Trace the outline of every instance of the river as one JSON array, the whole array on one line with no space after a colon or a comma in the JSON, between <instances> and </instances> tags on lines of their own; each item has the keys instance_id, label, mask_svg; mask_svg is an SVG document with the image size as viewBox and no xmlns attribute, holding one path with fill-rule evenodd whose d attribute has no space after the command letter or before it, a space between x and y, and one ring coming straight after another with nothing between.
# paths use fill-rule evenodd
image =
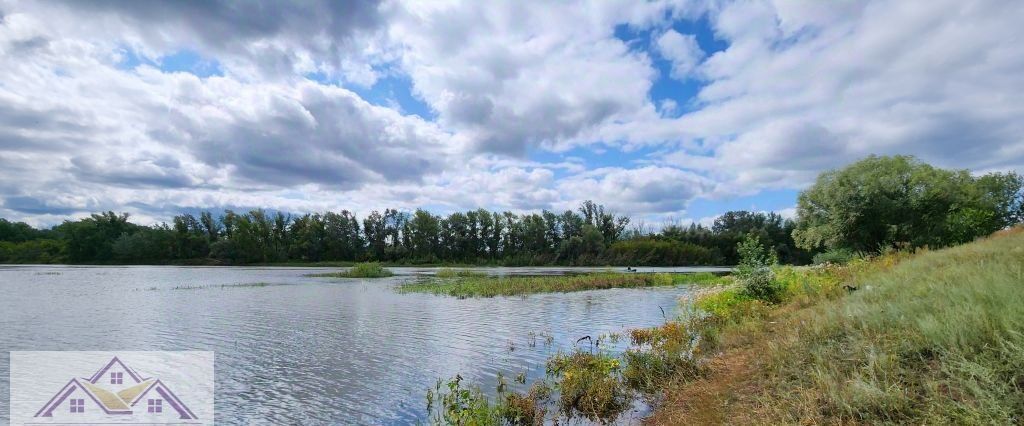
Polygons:
<instances>
[{"instance_id":1,"label":"river","mask_svg":"<svg viewBox=\"0 0 1024 426\"><path fill-rule=\"evenodd\" d=\"M375 280L312 278L305 275L330 271L325 268L2 266L0 274L0 419L8 419L9 351L115 351L198 350L215 352L216 418L218 424L272 423L277 424L407 424L427 420L425 393L439 379L459 375L493 393L499 372L515 387L512 377L525 372L531 380L544 377L544 362L556 350L571 350L577 339L660 324L675 312L677 298L687 293L687 287L619 289L465 300L425 294L401 294L394 289L401 282L436 271L432 268L392 268L396 277ZM582 271L586 268L490 268L482 270L498 274L553 274ZM648 271L695 272L715 268L641 268Z\"/></svg>"}]
</instances>

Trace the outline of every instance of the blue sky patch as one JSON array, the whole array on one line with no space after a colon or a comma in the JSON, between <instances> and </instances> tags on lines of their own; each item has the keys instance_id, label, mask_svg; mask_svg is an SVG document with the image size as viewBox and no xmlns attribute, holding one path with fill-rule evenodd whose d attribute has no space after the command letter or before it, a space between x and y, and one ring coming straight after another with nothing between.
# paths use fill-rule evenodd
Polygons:
<instances>
[{"instance_id":1,"label":"blue sky patch","mask_svg":"<svg viewBox=\"0 0 1024 426\"><path fill-rule=\"evenodd\" d=\"M128 47L121 47L121 60L116 64L117 68L125 70L132 70L143 64L152 66L168 73L179 72L189 73L201 78L213 76L223 76L224 72L219 61L211 58L206 58L194 51L186 49L180 50L168 55L159 57L154 60L140 55L135 50Z\"/></svg>"}]
</instances>

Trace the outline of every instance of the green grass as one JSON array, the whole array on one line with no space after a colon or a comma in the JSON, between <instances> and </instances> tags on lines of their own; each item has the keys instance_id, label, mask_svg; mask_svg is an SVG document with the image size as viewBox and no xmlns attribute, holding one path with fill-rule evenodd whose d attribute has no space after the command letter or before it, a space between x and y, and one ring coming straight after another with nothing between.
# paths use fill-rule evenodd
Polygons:
<instances>
[{"instance_id":1,"label":"green grass","mask_svg":"<svg viewBox=\"0 0 1024 426\"><path fill-rule=\"evenodd\" d=\"M769 390L762 397L762 407L783 423L892 423L1015 424L1024 419L1024 228L978 242L916 256L887 270L853 276L850 283L859 289L847 296L814 306L795 320L801 325L774 343L767 362Z\"/></svg>"},{"instance_id":2,"label":"green grass","mask_svg":"<svg viewBox=\"0 0 1024 426\"><path fill-rule=\"evenodd\" d=\"M444 274L447 276L429 278L400 286L402 292L418 292L452 296L457 298L508 296L553 292L568 292L599 289L668 286L686 284L709 285L727 280L709 273L685 274L608 273L599 273L580 275L538 276L489 276L471 273L463 275Z\"/></svg>"},{"instance_id":3,"label":"green grass","mask_svg":"<svg viewBox=\"0 0 1024 426\"><path fill-rule=\"evenodd\" d=\"M350 278L381 278L394 276L389 269L383 267L380 263L372 262L362 263L357 264L345 271L333 273L311 274L306 276L315 277Z\"/></svg>"},{"instance_id":4,"label":"green grass","mask_svg":"<svg viewBox=\"0 0 1024 426\"><path fill-rule=\"evenodd\" d=\"M446 279L453 278L478 277L484 277L488 275L485 273L472 271L467 269L457 269L445 267L438 269L433 277L438 278Z\"/></svg>"}]
</instances>

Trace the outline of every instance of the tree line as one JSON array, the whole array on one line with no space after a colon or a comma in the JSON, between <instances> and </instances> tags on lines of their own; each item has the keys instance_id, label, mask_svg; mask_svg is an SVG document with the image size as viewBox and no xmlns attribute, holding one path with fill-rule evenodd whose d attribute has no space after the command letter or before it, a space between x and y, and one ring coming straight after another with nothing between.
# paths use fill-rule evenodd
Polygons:
<instances>
[{"instance_id":1,"label":"tree line","mask_svg":"<svg viewBox=\"0 0 1024 426\"><path fill-rule=\"evenodd\" d=\"M131 223L128 215L105 212L43 230L0 219L0 261L13 263L52 262L87 263L197 263L216 262L228 264L341 261L377 261L414 264L455 263L513 265L717 265L735 262L735 242L752 231L775 243L786 260L799 261L790 233L795 224L774 213L730 212L720 217L713 226L666 226L662 232L643 232L639 227L629 228L630 218L608 212L604 206L587 200L576 210L519 214L478 209L441 216L421 209L409 213L391 209L371 212L363 219L348 211L291 215L257 209L242 213L227 210L217 216L210 212L176 215L170 223L147 226Z\"/></svg>"},{"instance_id":2,"label":"tree line","mask_svg":"<svg viewBox=\"0 0 1024 426\"><path fill-rule=\"evenodd\" d=\"M389 208L360 218L348 211L294 215L257 209L242 213L227 210L217 216L210 212L176 215L170 223L148 226L131 223L128 215L105 212L43 230L0 218L0 263L117 263L140 264L165 263L237 264L339 261L377 261L412 264L455 263L519 266L532 265L621 265L652 266L731 265L738 263L737 244L752 236L772 250L781 263L808 264L816 253L835 250L877 252L893 248L940 247L966 242L1024 220L1024 181L1016 173L994 173L976 177L965 171L938 169L910 157L871 157L840 170L824 172L813 186L800 194L796 221L771 213L732 211L719 216L710 227L698 224L663 226L658 232L631 225L630 218L609 212L602 205L586 200L577 210L520 214L479 209L440 216L421 209L409 213Z\"/></svg>"}]
</instances>

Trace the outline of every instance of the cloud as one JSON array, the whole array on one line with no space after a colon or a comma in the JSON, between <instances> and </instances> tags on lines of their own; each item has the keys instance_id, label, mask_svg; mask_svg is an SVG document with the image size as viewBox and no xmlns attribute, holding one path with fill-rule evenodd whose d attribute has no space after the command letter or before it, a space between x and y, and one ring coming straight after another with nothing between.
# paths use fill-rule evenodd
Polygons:
<instances>
[{"instance_id":1,"label":"cloud","mask_svg":"<svg viewBox=\"0 0 1024 426\"><path fill-rule=\"evenodd\" d=\"M669 29L660 36L656 41L656 47L662 56L672 63L671 73L671 77L680 80L684 80L690 77L704 56L704 53L699 46L694 35L683 35L673 29Z\"/></svg>"},{"instance_id":2,"label":"cloud","mask_svg":"<svg viewBox=\"0 0 1024 426\"><path fill-rule=\"evenodd\" d=\"M35 215L68 215L78 210L77 206L67 206L60 203L55 203L38 198L29 196L11 196L3 200L3 208L17 212Z\"/></svg>"},{"instance_id":3,"label":"cloud","mask_svg":"<svg viewBox=\"0 0 1024 426\"><path fill-rule=\"evenodd\" d=\"M97 158L85 155L77 156L70 158L72 174L79 179L117 186L136 187L154 187L173 188L190 187L196 184L192 177L182 168L182 164L177 158L167 155L151 155L147 153L141 153L142 155L132 158L116 155L104 158Z\"/></svg>"},{"instance_id":4,"label":"cloud","mask_svg":"<svg viewBox=\"0 0 1024 426\"><path fill-rule=\"evenodd\" d=\"M696 174L675 168L648 166L634 169L618 168L603 168L584 173L567 179L559 183L558 188L576 200L587 199L599 200L619 212L634 214L683 212L690 201L708 191L712 184L709 180Z\"/></svg>"},{"instance_id":5,"label":"cloud","mask_svg":"<svg viewBox=\"0 0 1024 426\"><path fill-rule=\"evenodd\" d=\"M696 198L722 199L772 188L802 189L819 173L871 154L911 154L943 167L1020 171L1024 161L1024 44L1020 43L1024 6L994 0L911 2L841 0L825 3L795 0L727 1L423 2L119 2L107 1L33 2L0 0L0 184L1 214L41 221L103 209L126 209L144 220L160 220L183 208L264 207L285 211L429 207L440 211L484 207L517 211L570 208L588 198L643 218L686 217L687 203ZM684 27L713 38L725 48L705 51ZM428 119L403 113L398 105L425 104ZM697 94L662 93L675 79ZM644 42L626 42L617 37L625 28ZM653 65L662 58L673 64L665 76ZM201 66L174 64L184 56Z\"/></svg>"},{"instance_id":6,"label":"cloud","mask_svg":"<svg viewBox=\"0 0 1024 426\"><path fill-rule=\"evenodd\" d=\"M45 15L68 35L95 34L130 45L146 56L153 58L185 48L197 50L209 56L215 56L235 74L250 79L265 77L286 77L298 73L319 71L349 79L363 85L372 85L377 76L360 63L366 60L365 44L386 20L381 2L374 0L334 1L318 0L295 3L267 0L260 0L241 3L227 0L188 2L86 0L39 4L16 2L16 9Z\"/></svg>"},{"instance_id":7,"label":"cloud","mask_svg":"<svg viewBox=\"0 0 1024 426\"><path fill-rule=\"evenodd\" d=\"M419 3L404 4L389 27L390 39L399 46L401 67L411 77L415 92L439 114L441 124L469 137L479 151L522 156L530 147L555 147L582 137L603 123L630 116L643 109L652 109L647 94L656 75L646 53L633 51L613 34L615 25L648 22L665 9L656 2L640 6L632 2L586 2L582 4L563 4L519 2L485 3L468 2L457 6Z\"/></svg>"},{"instance_id":8,"label":"cloud","mask_svg":"<svg viewBox=\"0 0 1024 426\"><path fill-rule=\"evenodd\" d=\"M1020 33L1017 23L1024 18L1024 6L991 1L965 2L839 2L836 12L810 2L732 2L708 14L716 33L730 42L728 48L707 58L698 68L707 83L698 93L698 109L675 119L655 119L621 129L633 135L679 135L688 145L663 158L663 163L705 171L722 183L718 189L731 193L753 193L768 187L802 188L820 171L844 165L869 154L910 154L946 168L997 169L1021 165L1024 126L1024 74L1024 46L1014 41Z\"/></svg>"}]
</instances>

